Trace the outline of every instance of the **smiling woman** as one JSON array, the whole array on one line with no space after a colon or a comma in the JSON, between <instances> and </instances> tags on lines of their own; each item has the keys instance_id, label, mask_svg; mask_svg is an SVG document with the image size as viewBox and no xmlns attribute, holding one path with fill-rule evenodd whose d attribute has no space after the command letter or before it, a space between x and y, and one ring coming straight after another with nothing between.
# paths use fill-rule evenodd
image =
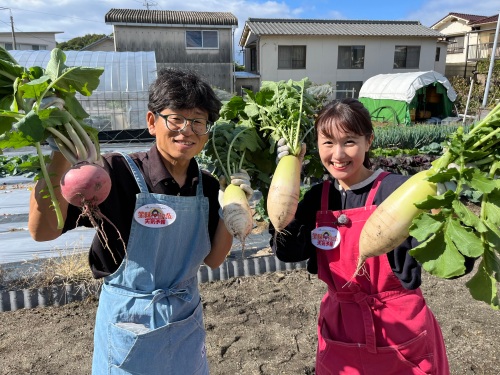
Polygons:
<instances>
[{"instance_id":1,"label":"smiling woman","mask_svg":"<svg viewBox=\"0 0 500 375\"><path fill-rule=\"evenodd\" d=\"M293 262L308 259L308 269L328 285L328 291L322 299L318 322L318 341L316 363L316 375L342 373L346 367L352 368L353 373L359 373L368 366L376 373L400 375L433 374L445 375L450 373L446 350L439 325L426 303L420 289L421 267L408 253L417 243L411 236L386 254L368 259L360 272L356 273L356 261L359 256L359 237L364 225L378 206L409 177L370 169L369 149L373 140L373 126L368 110L355 98L331 101L320 110L315 121L319 158L331 177L321 183L311 187L300 202L292 222L284 229L285 234L275 245L277 257L282 261Z\"/></svg>"}]
</instances>

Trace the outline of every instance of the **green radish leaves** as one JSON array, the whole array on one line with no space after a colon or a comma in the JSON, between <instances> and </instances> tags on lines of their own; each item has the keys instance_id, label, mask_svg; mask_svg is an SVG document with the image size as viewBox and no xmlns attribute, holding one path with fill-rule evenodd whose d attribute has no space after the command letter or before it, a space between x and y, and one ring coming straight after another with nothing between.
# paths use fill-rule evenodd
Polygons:
<instances>
[{"instance_id":1,"label":"green radish leaves","mask_svg":"<svg viewBox=\"0 0 500 375\"><path fill-rule=\"evenodd\" d=\"M452 181L456 183L456 191L449 190L439 196L429 197L424 201L418 203L417 207L423 210L438 209L436 214L423 213L414 218L409 231L411 235L421 242L419 246L409 251L429 273L442 278L458 277L464 274L466 258L482 258L473 276L466 284L473 298L486 302L494 309L500 309L496 283L500 282L500 181L498 177L498 169L500 165L500 105L497 105L483 120L473 126L467 134L460 128L451 135L445 146L447 151L438 159L434 161L428 179L433 183ZM473 213L472 206L463 203L463 195L471 193L480 198L480 204Z\"/></svg>"},{"instance_id":2,"label":"green radish leaves","mask_svg":"<svg viewBox=\"0 0 500 375\"><path fill-rule=\"evenodd\" d=\"M255 92L247 90L244 98L236 96L223 105L220 114L222 119L252 126L256 129L257 135L265 144L264 150L252 151L247 151L246 156L257 168L251 176L258 186L258 187L266 200L272 175L276 167L276 144L280 138L285 138L293 153L298 155L302 141L306 143L309 156L317 148L313 132L314 120L313 116L320 105L315 98L306 91L312 83L305 77L302 81L263 81L259 91ZM307 175L319 177L323 175L324 170L319 159L315 157L307 156L309 162L306 167Z\"/></svg>"},{"instance_id":3,"label":"green radish leaves","mask_svg":"<svg viewBox=\"0 0 500 375\"><path fill-rule=\"evenodd\" d=\"M65 65L66 57L60 49L54 49L51 53L51 58L45 69L36 66L27 68L21 67L5 49L0 48L0 92L7 95L0 100L0 136L3 141L3 147L21 147L43 141L51 134L45 130L48 126L56 128L63 134L67 133L62 125L70 121L69 114L74 120L81 121L89 116L75 97L75 92L88 96L98 87L100 75L104 72L102 68L70 67ZM56 96L64 100L65 116L58 110L46 110L40 107L43 98ZM14 138L13 133L18 133Z\"/></svg>"},{"instance_id":4,"label":"green radish leaves","mask_svg":"<svg viewBox=\"0 0 500 375\"><path fill-rule=\"evenodd\" d=\"M225 175L226 181L230 181L230 176L235 173L240 169L245 169L251 175L259 170L254 159L252 159L252 155L262 151L265 145L258 135L255 128L245 120L238 124L231 121L222 121L217 122L212 128L210 134L210 138L205 147L205 153L216 162L214 173L217 175Z\"/></svg>"},{"instance_id":5,"label":"green radish leaves","mask_svg":"<svg viewBox=\"0 0 500 375\"><path fill-rule=\"evenodd\" d=\"M54 87L59 91L72 93L76 91L85 96L90 96L94 90L98 87L100 81L99 78L103 72L103 68L75 67L69 67L65 65L66 57L62 51L58 49L54 49L51 53L51 58L46 68L46 73L53 83Z\"/></svg>"},{"instance_id":6,"label":"green radish leaves","mask_svg":"<svg viewBox=\"0 0 500 375\"><path fill-rule=\"evenodd\" d=\"M498 290L496 284L500 280L496 280L490 276L490 273L485 266L485 262L487 258L485 253L484 260L480 264L476 273L466 284L470 291L472 297L478 300L486 302L490 304L490 306L499 306L498 294Z\"/></svg>"},{"instance_id":7,"label":"green radish leaves","mask_svg":"<svg viewBox=\"0 0 500 375\"><path fill-rule=\"evenodd\" d=\"M7 51L0 47L0 114L0 147L18 148L30 145L35 146L40 160L41 176L47 181L47 186L58 220L58 227L62 229L63 219L46 167L40 144L50 136L58 140L59 149L72 164L85 161L92 163L96 162L99 156L98 151L99 147L96 135L97 130L84 125L83 120L89 116L75 97L76 92L89 97L99 84L99 77L104 72L103 68L75 67L65 66L66 58L64 52L56 48L51 51L51 57L46 68L35 66L26 68L19 65Z\"/></svg>"}]
</instances>

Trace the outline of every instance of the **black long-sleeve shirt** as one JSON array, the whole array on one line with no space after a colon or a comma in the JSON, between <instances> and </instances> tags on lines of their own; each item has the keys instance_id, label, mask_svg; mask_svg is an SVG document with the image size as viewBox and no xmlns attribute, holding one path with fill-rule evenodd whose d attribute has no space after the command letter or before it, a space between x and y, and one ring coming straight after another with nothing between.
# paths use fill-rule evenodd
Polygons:
<instances>
[{"instance_id":1,"label":"black long-sleeve shirt","mask_svg":"<svg viewBox=\"0 0 500 375\"><path fill-rule=\"evenodd\" d=\"M303 198L299 203L294 220L286 227L284 235L280 235L274 246L277 257L283 262L295 262L308 260L307 267L309 272L317 273L316 249L311 242L310 232L315 228L316 218L316 212L320 210L321 200L322 183L311 187L305 194ZM414 238L410 237L402 243L402 244L386 255L394 273L399 279L405 289L417 289L421 283L421 268L419 264L407 251L418 244ZM368 179L356 185L352 186L350 190L342 190L335 180L329 191L329 210L351 209L364 206L374 180L378 174L378 171ZM403 183L407 180L408 176L389 174L382 181L374 198L374 204L378 205ZM269 233L274 234L272 226Z\"/></svg>"},{"instance_id":2,"label":"black long-sleeve shirt","mask_svg":"<svg viewBox=\"0 0 500 375\"><path fill-rule=\"evenodd\" d=\"M272 235L271 243L279 260L286 262L297 262L307 260L307 268L310 273L317 273L317 267L316 248L312 245L310 233L315 228L316 218L316 212L320 209L321 201L322 183L310 187L299 204L294 219L285 229L286 234L280 235L277 241L272 240L275 232L271 224L269 231ZM421 265L407 252L419 243L412 237L408 237L404 242L386 255L393 271L400 281L403 287L410 290L418 288L421 284ZM335 180L329 191L329 210L337 211L343 209L350 209L364 206L371 188L375 179L382 171L378 170L368 179L358 184L351 186L350 190L344 191ZM374 204L378 205L410 177L394 174L389 174L382 181L374 198ZM472 271L476 258L465 257L465 275Z\"/></svg>"}]
</instances>

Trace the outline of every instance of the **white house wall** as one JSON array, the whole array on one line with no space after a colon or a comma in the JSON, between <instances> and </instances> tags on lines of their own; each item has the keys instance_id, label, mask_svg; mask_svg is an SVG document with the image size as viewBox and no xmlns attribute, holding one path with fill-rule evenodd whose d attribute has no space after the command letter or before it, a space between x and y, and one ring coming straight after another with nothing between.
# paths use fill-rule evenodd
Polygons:
<instances>
[{"instance_id":1,"label":"white house wall","mask_svg":"<svg viewBox=\"0 0 500 375\"><path fill-rule=\"evenodd\" d=\"M55 34L58 34L62 32L16 32L15 34L16 46L18 50L33 50L32 46L39 46L39 50L51 50L56 47ZM6 43L13 44L13 38L11 32L0 32L0 44L3 48Z\"/></svg>"},{"instance_id":2,"label":"white house wall","mask_svg":"<svg viewBox=\"0 0 500 375\"><path fill-rule=\"evenodd\" d=\"M434 68L433 70L440 73L444 75L443 71L444 72L446 71L447 53L447 42L443 41L436 43L436 47L440 47L440 52L439 61L434 61Z\"/></svg>"},{"instance_id":3,"label":"white house wall","mask_svg":"<svg viewBox=\"0 0 500 375\"><path fill-rule=\"evenodd\" d=\"M455 22L448 22L444 23L441 27L436 28L436 30L446 35L463 35L467 32L470 31L471 27L466 25L467 21L463 20L459 20Z\"/></svg>"},{"instance_id":4,"label":"white house wall","mask_svg":"<svg viewBox=\"0 0 500 375\"><path fill-rule=\"evenodd\" d=\"M297 80L307 77L313 82L319 84L327 83L334 84L338 81L365 81L376 74L434 70L444 74L445 63L435 64L436 40L429 38L400 38L344 37L340 38L324 37L284 36L262 36L260 40L258 57L259 71L262 81L269 80L275 81L292 79ZM278 45L307 45L306 58L306 69L278 69ZM337 69L338 51L338 46L352 46L355 45L365 45L365 56L364 69ZM412 46L421 46L419 69L393 69L395 45Z\"/></svg>"}]
</instances>

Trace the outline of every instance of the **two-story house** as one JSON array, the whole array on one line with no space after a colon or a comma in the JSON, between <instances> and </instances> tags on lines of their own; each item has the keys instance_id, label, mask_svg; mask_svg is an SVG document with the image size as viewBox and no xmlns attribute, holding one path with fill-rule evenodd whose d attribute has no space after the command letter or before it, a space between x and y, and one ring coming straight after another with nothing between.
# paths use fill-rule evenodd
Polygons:
<instances>
[{"instance_id":1,"label":"two-story house","mask_svg":"<svg viewBox=\"0 0 500 375\"><path fill-rule=\"evenodd\" d=\"M244 86L255 90L260 87L260 82L268 80L274 81L291 79L298 80L307 77L313 82L319 84L329 83L339 90L353 90L357 93L367 79L378 74L435 70L440 73L444 73L446 54L445 44L441 41L442 34L415 21L381 21L282 19L249 18L245 24L239 43L244 50L244 65L247 72L254 75L244 77ZM237 77L236 92L242 84Z\"/></svg>"},{"instance_id":2,"label":"two-story house","mask_svg":"<svg viewBox=\"0 0 500 375\"><path fill-rule=\"evenodd\" d=\"M113 26L115 51L120 52L151 51L155 52L158 70L164 67L179 67L196 71L215 87L228 91L233 93L233 70L234 32L239 20L230 12L206 12L129 9L111 9L105 16L105 23Z\"/></svg>"},{"instance_id":3,"label":"two-story house","mask_svg":"<svg viewBox=\"0 0 500 375\"><path fill-rule=\"evenodd\" d=\"M16 32L13 34L9 32L0 32L0 45L7 50L51 50L56 47L55 35L63 32L60 31L46 31L42 32Z\"/></svg>"},{"instance_id":4,"label":"two-story house","mask_svg":"<svg viewBox=\"0 0 500 375\"><path fill-rule=\"evenodd\" d=\"M445 75L449 77L456 76L461 76L466 77L471 76L476 67L477 61L483 59L490 59L493 52L493 44L499 15L491 16L474 15L451 12L430 27L446 36L447 47L446 68ZM496 59L500 59L500 45L498 45L494 54Z\"/></svg>"}]
</instances>

